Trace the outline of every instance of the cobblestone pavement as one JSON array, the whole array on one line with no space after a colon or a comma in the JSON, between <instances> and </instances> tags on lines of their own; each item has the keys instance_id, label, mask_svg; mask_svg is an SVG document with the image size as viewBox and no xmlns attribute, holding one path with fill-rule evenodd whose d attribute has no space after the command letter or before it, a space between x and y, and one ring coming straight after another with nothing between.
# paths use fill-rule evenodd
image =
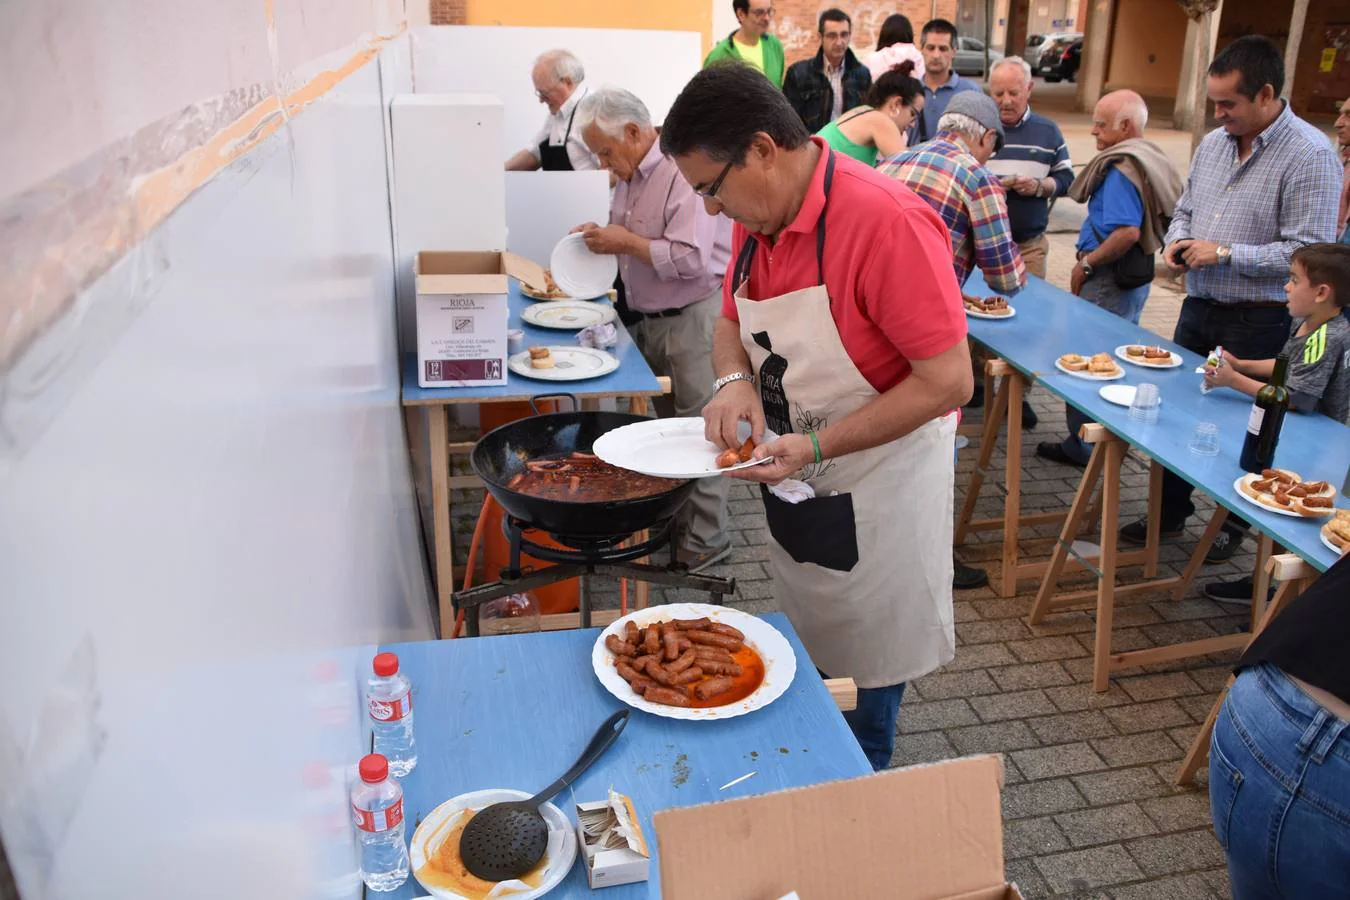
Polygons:
<instances>
[{"instance_id":1,"label":"cobblestone pavement","mask_svg":"<svg viewBox=\"0 0 1350 900\"><path fill-rule=\"evenodd\" d=\"M1001 753L1007 771L1003 800L1007 873L1027 897L1160 898L1175 900L1229 895L1223 855L1211 829L1204 769L1195 788L1173 788L1173 773L1228 675L1236 653L1126 671L1114 677L1107 693L1095 694L1090 686L1094 617L1090 610L1061 612L1035 628L1026 622L1036 585L1028 582L1015 599L999 599L991 587L955 593L957 652L949 666L915 681L904 697L893 765L924 763L976 753ZM1124 651L1237 631L1246 613L1202 599L1198 584L1250 573L1253 563L1251 540L1229 563L1205 567L1188 597L1175 604L1159 594L1126 598L1118 603L1112 648ZM731 496L733 556L708 572L737 578L736 607L755 613L777 609L766 567L768 537L760 500L750 485L736 485ZM1063 406L1042 389L1030 393L1041 424L1026 435L1022 496L1026 511L1065 509L1071 503L1079 472L1034 457L1035 442L1065 434ZM1169 338L1182 297L1175 287L1159 280L1151 292L1142 323ZM1184 536L1163 545L1161 575L1180 573L1213 506L1198 496L1200 509ZM1122 523L1143 514L1147 491L1146 461L1132 453L1123 476ZM1065 286L1077 223L1067 219L1052 227L1050 282ZM996 567L1002 535L988 531L974 536L959 552L968 564ZM1024 529L1021 550L1032 558L1048 557L1054 528ZM957 463L956 508L960 509L978 447L978 438ZM986 484L976 517L1002 516L1002 500L995 484ZM654 602L704 599L686 592L653 590ZM598 605L618 604L612 591L599 590ZM992 469L1001 474L1004 457L999 450ZM1123 570L1126 580L1141 577L1138 568Z\"/></svg>"}]
</instances>

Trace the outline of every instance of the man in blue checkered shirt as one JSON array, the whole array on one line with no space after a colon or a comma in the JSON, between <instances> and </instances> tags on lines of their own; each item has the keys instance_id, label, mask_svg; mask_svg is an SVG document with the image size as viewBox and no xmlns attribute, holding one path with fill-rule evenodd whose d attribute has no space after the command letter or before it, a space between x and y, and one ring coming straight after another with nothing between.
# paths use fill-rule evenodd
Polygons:
<instances>
[{"instance_id":1,"label":"man in blue checkered shirt","mask_svg":"<svg viewBox=\"0 0 1350 900\"><path fill-rule=\"evenodd\" d=\"M1165 261L1174 272L1184 271L1187 295L1172 339L1201 355L1220 345L1238 358L1274 358L1289 335L1290 321L1283 289L1293 252L1306 244L1335 241L1341 168L1331 144L1321 132L1295 115L1280 95L1285 78L1281 52L1265 37L1250 36L1237 39L1216 57L1208 71L1208 95L1221 126L1201 141L1166 238ZM1164 536L1181 534L1187 518L1194 512L1191 484L1168 470L1163 480L1161 527ZM1216 562L1230 558L1241 542L1242 523L1231 516L1207 558ZM1128 543L1144 543L1147 519L1124 526L1120 536Z\"/></svg>"}]
</instances>

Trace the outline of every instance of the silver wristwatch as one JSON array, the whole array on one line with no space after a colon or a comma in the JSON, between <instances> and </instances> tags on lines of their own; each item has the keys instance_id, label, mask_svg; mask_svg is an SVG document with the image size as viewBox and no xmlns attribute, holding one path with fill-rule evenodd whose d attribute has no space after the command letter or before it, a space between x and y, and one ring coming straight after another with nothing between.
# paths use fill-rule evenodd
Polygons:
<instances>
[{"instance_id":1,"label":"silver wristwatch","mask_svg":"<svg viewBox=\"0 0 1350 900\"><path fill-rule=\"evenodd\" d=\"M736 372L716 379L714 383L715 393L719 391L728 384L737 381L746 381L754 385L754 377L750 374L743 372Z\"/></svg>"},{"instance_id":2,"label":"silver wristwatch","mask_svg":"<svg viewBox=\"0 0 1350 900\"><path fill-rule=\"evenodd\" d=\"M1231 261L1232 248L1228 245L1220 244L1216 249L1216 257L1218 264L1222 265L1227 264Z\"/></svg>"}]
</instances>

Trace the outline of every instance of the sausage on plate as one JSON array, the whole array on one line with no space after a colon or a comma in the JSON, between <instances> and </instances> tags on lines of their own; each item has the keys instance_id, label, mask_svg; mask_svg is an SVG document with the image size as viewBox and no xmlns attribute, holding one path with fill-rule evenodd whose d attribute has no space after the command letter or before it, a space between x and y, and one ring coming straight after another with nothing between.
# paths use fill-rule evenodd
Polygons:
<instances>
[{"instance_id":1,"label":"sausage on plate","mask_svg":"<svg viewBox=\"0 0 1350 900\"><path fill-rule=\"evenodd\" d=\"M704 672L699 666L693 666L671 676L670 682L672 686L677 685L683 685L697 681L704 676Z\"/></svg>"},{"instance_id":2,"label":"sausage on plate","mask_svg":"<svg viewBox=\"0 0 1350 900\"><path fill-rule=\"evenodd\" d=\"M738 663L732 662L725 662L708 659L698 659L696 663L707 674L734 676L738 676L743 673L743 669Z\"/></svg>"},{"instance_id":3,"label":"sausage on plate","mask_svg":"<svg viewBox=\"0 0 1350 900\"><path fill-rule=\"evenodd\" d=\"M647 688L644 698L652 702L679 707L687 707L691 705L688 696L684 691L667 687L662 687L658 685Z\"/></svg>"},{"instance_id":4,"label":"sausage on plate","mask_svg":"<svg viewBox=\"0 0 1350 900\"><path fill-rule=\"evenodd\" d=\"M695 630L684 633L695 644L700 644L720 647L733 652L740 649L742 645L742 640L727 635L706 631Z\"/></svg>"},{"instance_id":5,"label":"sausage on plate","mask_svg":"<svg viewBox=\"0 0 1350 900\"><path fill-rule=\"evenodd\" d=\"M695 693L699 699L706 701L730 690L735 682L731 677L719 676L697 684L694 688Z\"/></svg>"},{"instance_id":6,"label":"sausage on plate","mask_svg":"<svg viewBox=\"0 0 1350 900\"><path fill-rule=\"evenodd\" d=\"M705 630L715 633L732 637L739 641L744 641L744 633L732 626L717 622L710 624Z\"/></svg>"},{"instance_id":7,"label":"sausage on plate","mask_svg":"<svg viewBox=\"0 0 1350 900\"><path fill-rule=\"evenodd\" d=\"M725 662L734 662L734 658L730 652L724 648L704 645L692 645L696 657L700 660L707 659Z\"/></svg>"},{"instance_id":8,"label":"sausage on plate","mask_svg":"<svg viewBox=\"0 0 1350 900\"><path fill-rule=\"evenodd\" d=\"M672 675L658 662L649 662L646 667L645 673L649 677L662 685L669 686L672 682Z\"/></svg>"},{"instance_id":9,"label":"sausage on plate","mask_svg":"<svg viewBox=\"0 0 1350 900\"><path fill-rule=\"evenodd\" d=\"M675 660L680 654L678 646L679 638L679 633L676 629L668 628L663 631L664 658L667 662Z\"/></svg>"},{"instance_id":10,"label":"sausage on plate","mask_svg":"<svg viewBox=\"0 0 1350 900\"><path fill-rule=\"evenodd\" d=\"M635 645L622 641L617 635L611 634L606 637L605 645L608 649L617 656L630 657L636 656L636 649Z\"/></svg>"},{"instance_id":11,"label":"sausage on plate","mask_svg":"<svg viewBox=\"0 0 1350 900\"><path fill-rule=\"evenodd\" d=\"M666 665L666 669L673 674L678 674L696 664L697 656L692 649L680 654L678 658Z\"/></svg>"},{"instance_id":12,"label":"sausage on plate","mask_svg":"<svg viewBox=\"0 0 1350 900\"><path fill-rule=\"evenodd\" d=\"M630 620L625 624L625 642L630 643L636 646L639 642L639 630L636 624Z\"/></svg>"},{"instance_id":13,"label":"sausage on plate","mask_svg":"<svg viewBox=\"0 0 1350 900\"><path fill-rule=\"evenodd\" d=\"M658 654L661 650L661 640L660 627L659 623L655 623L647 627L646 632L644 648L646 653L653 655Z\"/></svg>"},{"instance_id":14,"label":"sausage on plate","mask_svg":"<svg viewBox=\"0 0 1350 900\"><path fill-rule=\"evenodd\" d=\"M686 620L675 619L670 622L678 629L683 631L692 630L707 630L708 626L712 624L711 619L703 617L698 619Z\"/></svg>"}]
</instances>

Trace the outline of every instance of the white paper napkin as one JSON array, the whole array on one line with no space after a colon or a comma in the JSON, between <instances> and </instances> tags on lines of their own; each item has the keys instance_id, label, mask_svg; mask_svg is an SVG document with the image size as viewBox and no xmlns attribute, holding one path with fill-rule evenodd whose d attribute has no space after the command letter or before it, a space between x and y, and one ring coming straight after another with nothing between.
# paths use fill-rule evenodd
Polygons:
<instances>
[{"instance_id":1,"label":"white paper napkin","mask_svg":"<svg viewBox=\"0 0 1350 900\"><path fill-rule=\"evenodd\" d=\"M812 499L816 496L814 489L808 484L802 481L794 479L785 479L779 483L769 486L769 491L781 499L791 504L795 504L805 500Z\"/></svg>"}]
</instances>

